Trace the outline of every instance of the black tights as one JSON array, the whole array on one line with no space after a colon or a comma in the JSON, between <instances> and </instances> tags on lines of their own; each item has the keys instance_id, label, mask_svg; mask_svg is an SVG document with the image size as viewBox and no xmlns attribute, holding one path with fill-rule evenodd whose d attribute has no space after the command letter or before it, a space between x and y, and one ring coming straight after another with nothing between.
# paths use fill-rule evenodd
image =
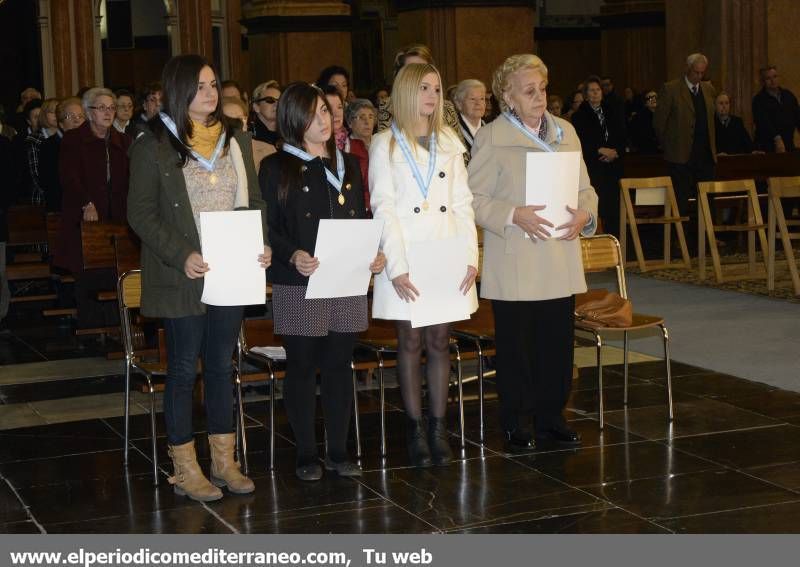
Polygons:
<instances>
[{"instance_id":1,"label":"black tights","mask_svg":"<svg viewBox=\"0 0 800 567\"><path fill-rule=\"evenodd\" d=\"M396 321L398 341L397 365L399 382L406 411L410 419L418 419L422 416L421 387L422 383L421 356L424 344L426 355L426 377L429 400L429 415L435 418L443 418L446 414L450 368L449 341L449 324L443 324L412 328L410 321Z\"/></svg>"}]
</instances>

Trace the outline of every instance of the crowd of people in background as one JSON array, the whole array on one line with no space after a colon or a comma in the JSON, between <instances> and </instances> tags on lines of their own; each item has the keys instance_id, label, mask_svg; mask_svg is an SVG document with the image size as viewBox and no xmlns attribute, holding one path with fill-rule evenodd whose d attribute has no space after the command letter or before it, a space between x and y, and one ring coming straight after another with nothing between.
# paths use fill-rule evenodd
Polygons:
<instances>
[{"instance_id":1,"label":"crowd of people in background","mask_svg":"<svg viewBox=\"0 0 800 567\"><path fill-rule=\"evenodd\" d=\"M201 353L220 385L229 371L227 356L242 316L240 309L202 309L196 282L208 268L196 249L185 259L185 243L164 224L170 218L191 235L198 218L179 210L183 199L192 211L267 207L266 228L275 257L273 268L275 330L285 336L291 376L285 392L289 418L298 441L298 477L311 481L321 477L313 428L313 396L317 365L336 382L322 384L330 448L325 467L347 477L361 473L348 459L345 448L351 392L346 384L354 336L367 325L367 296L319 304L306 303L303 289L318 263L309 253L317 233L298 220L308 207L331 212L329 218L379 218L385 221L382 251L370 267L376 276L373 316L397 320L399 379L409 422L409 452L414 465L447 464L452 458L444 423L449 367L447 324L412 329L406 304L418 293L408 277L405 246L420 234L461 235L469 244L469 261L462 284L465 295L473 285L478 267L476 224L487 230L482 296L493 300L498 327L498 367L515 376L531 372L559 375L549 386L536 377L538 399L556 400L553 405L520 406L529 393L522 377L505 383L501 398L503 426L510 450L531 450L534 439L520 417L531 410L537 415L537 436L571 445L581 440L560 418L571 372L573 294L583 290L577 235L591 234L600 223L614 233L619 223L619 183L626 154L664 154L681 204L685 204L696 181L711 178L717 154L794 151L793 135L800 123L797 98L780 84L778 70L770 65L761 71L762 88L753 99L754 137L731 111L731 97L703 81L709 62L701 53L688 56L685 75L657 89L616 89L611 77L590 75L567 97L547 93L548 68L534 55L511 56L497 70L490 86L474 76L444 86L428 47L416 44L397 52L392 85L356 95L348 69L336 64L322 69L314 82L285 85L265 77L250 93L234 80L218 81L215 71L198 55L171 59L160 82L147 83L138 93L92 86L64 99L44 99L34 87L22 91L16 114L0 117L0 153L4 173L3 214L11 202L39 204L63 216L53 265L74 275L79 326L98 327L116 324L117 312L96 300L97 290L113 287L112 273L83 272L80 254L80 222L129 222L145 244L144 264L176 296L170 300L146 288L142 306L152 315L166 318L172 369L164 409L174 421L167 432L179 486L203 500L222 496L218 489L197 476L188 406L197 355ZM519 152L582 150L580 205L570 223L555 228L568 230L563 244L523 248L524 235L545 238L549 224L530 206L508 207L521 199ZM217 485L241 492L253 491L251 481L230 470L232 443L224 385L207 407ZM526 266L550 266L554 282L511 285L507 276L517 260ZM420 397L423 344L430 404L427 430L423 423ZM434 160L425 185L410 148ZM182 174L186 181L172 207L157 191L176 191L173 180ZM221 352L202 340L201 326L207 324L224 347ZM206 201L217 182L230 187L224 202ZM534 338L555 321L560 329L545 342ZM5 218L0 215L0 260L5 261ZM531 343L538 344L536 369L525 361ZM314 207L296 201L311 190ZM266 247L261 266L270 265L272 252ZM182 167L163 157L180 153Z\"/></svg>"}]
</instances>

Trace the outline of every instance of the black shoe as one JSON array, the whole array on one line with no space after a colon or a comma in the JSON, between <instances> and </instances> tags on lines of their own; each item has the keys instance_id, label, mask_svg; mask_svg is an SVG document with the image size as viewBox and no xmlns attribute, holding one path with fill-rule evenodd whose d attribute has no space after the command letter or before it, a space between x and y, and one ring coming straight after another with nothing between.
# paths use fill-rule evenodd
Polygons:
<instances>
[{"instance_id":1,"label":"black shoe","mask_svg":"<svg viewBox=\"0 0 800 567\"><path fill-rule=\"evenodd\" d=\"M581 445L582 442L580 434L569 428L566 425L560 424L541 430L537 430L536 435L536 442L541 445L552 444L565 447L573 447Z\"/></svg>"},{"instance_id":2,"label":"black shoe","mask_svg":"<svg viewBox=\"0 0 800 567\"><path fill-rule=\"evenodd\" d=\"M446 427L446 418L436 418L430 417L428 427L428 441L433 464L437 466L447 466L453 459L453 454L448 441L448 433Z\"/></svg>"},{"instance_id":3,"label":"black shoe","mask_svg":"<svg viewBox=\"0 0 800 567\"><path fill-rule=\"evenodd\" d=\"M296 470L296 474L299 479L305 481L317 481L321 479L323 474L321 465L315 463L315 464L297 466Z\"/></svg>"},{"instance_id":4,"label":"black shoe","mask_svg":"<svg viewBox=\"0 0 800 567\"><path fill-rule=\"evenodd\" d=\"M335 471L339 476L346 477L360 477L363 473L361 467L357 464L350 461L335 462L328 457L325 457L325 469L328 471Z\"/></svg>"},{"instance_id":5,"label":"black shoe","mask_svg":"<svg viewBox=\"0 0 800 567\"><path fill-rule=\"evenodd\" d=\"M412 466L425 468L432 466L431 452L426 437L426 433L422 418L418 419L408 419L407 424L407 442L410 461Z\"/></svg>"},{"instance_id":6,"label":"black shoe","mask_svg":"<svg viewBox=\"0 0 800 567\"><path fill-rule=\"evenodd\" d=\"M518 429L511 431L504 431L505 439L504 447L507 452L516 454L530 452L535 450L536 446L532 436L529 432Z\"/></svg>"}]
</instances>

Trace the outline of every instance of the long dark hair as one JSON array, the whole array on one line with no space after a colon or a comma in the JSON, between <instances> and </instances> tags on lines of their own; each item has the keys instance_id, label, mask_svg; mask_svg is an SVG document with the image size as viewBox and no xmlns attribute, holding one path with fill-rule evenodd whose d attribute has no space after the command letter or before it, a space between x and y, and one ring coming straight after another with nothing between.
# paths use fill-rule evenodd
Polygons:
<instances>
[{"instance_id":1,"label":"long dark hair","mask_svg":"<svg viewBox=\"0 0 800 567\"><path fill-rule=\"evenodd\" d=\"M189 159L194 159L186 145L193 134L192 123L188 113L189 107L197 94L199 76L202 69L207 66L211 68L214 74L218 96L217 106L209 117L209 124L222 123L225 139L225 149L228 149L230 139L233 134L233 123L222 113L222 95L219 75L213 65L202 56L195 54L173 56L166 64L162 72L162 111L169 116L175 123L179 139L169 134L158 115L151 119L148 124L152 132L158 137L166 136L180 156L180 167L185 166Z\"/></svg>"},{"instance_id":2,"label":"long dark hair","mask_svg":"<svg viewBox=\"0 0 800 567\"><path fill-rule=\"evenodd\" d=\"M321 89L313 85L303 82L294 82L287 86L283 92L278 102L277 115L277 126L282 139L279 146L284 142L301 149L303 148L304 136L315 117L319 99L328 107L327 99ZM280 152L281 181L278 188L278 199L285 202L290 188L299 186L301 171L297 158L284 152ZM331 119L331 135L326 144L329 157L335 159L336 146L333 131L332 114L328 108Z\"/></svg>"}]
</instances>

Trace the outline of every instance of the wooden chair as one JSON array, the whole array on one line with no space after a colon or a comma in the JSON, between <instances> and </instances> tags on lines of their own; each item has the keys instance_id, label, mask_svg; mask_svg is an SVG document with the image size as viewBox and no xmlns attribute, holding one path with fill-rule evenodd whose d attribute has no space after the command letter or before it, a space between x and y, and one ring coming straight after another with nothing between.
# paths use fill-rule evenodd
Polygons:
<instances>
[{"instance_id":1,"label":"wooden chair","mask_svg":"<svg viewBox=\"0 0 800 567\"><path fill-rule=\"evenodd\" d=\"M708 238L717 283L728 281L766 277L766 272L762 275L756 274L755 235L758 234L765 265L768 254L768 247L763 220L754 181L750 179L740 180L708 182L698 182L698 267L700 280L705 280L705 242ZM716 235L723 232L748 233L748 274L733 276L724 276L716 241ZM732 196L736 199L747 199L747 223L741 224L715 226L709 200L709 194L724 199Z\"/></svg>"},{"instance_id":2,"label":"wooden chair","mask_svg":"<svg viewBox=\"0 0 800 567\"><path fill-rule=\"evenodd\" d=\"M10 299L11 303L34 301L48 301L56 298L56 294L24 294L33 284L33 280L44 280L50 278L50 267L43 257L43 251L47 245L47 232L44 207L40 205L17 205L9 208L7 212L8 233L7 248L13 249L13 254L8 253L12 251L7 249L7 254L13 258L13 262L8 263L6 267L6 276L9 281L29 282L15 289L15 294Z\"/></svg>"},{"instance_id":3,"label":"wooden chair","mask_svg":"<svg viewBox=\"0 0 800 567\"><path fill-rule=\"evenodd\" d=\"M357 342L358 346L372 353L376 358L375 362L377 366L379 382L380 425L381 435L380 455L383 460L387 455L384 369L389 366L396 366L396 357L398 344L395 325L393 321L378 319L373 319L370 314L368 330L360 335ZM457 340L451 336L449 346L451 350L451 360L455 362L458 394L459 412L460 446L463 454L466 446L463 397L463 382L461 350Z\"/></svg>"},{"instance_id":4,"label":"wooden chair","mask_svg":"<svg viewBox=\"0 0 800 567\"><path fill-rule=\"evenodd\" d=\"M627 261L626 251L627 229L630 228L639 269L644 271L675 267L671 260L671 230L674 226L681 252L684 268L690 269L691 265L682 222L688 221L688 217L680 216L671 177L637 178L624 178L620 180L621 201L620 212L621 257ZM638 229L639 225L663 225L663 260L646 260L644 254ZM663 207L663 214L655 216L636 216L638 206L640 211L645 207ZM635 196L630 195L635 191Z\"/></svg>"},{"instance_id":5,"label":"wooden chair","mask_svg":"<svg viewBox=\"0 0 800 567\"><path fill-rule=\"evenodd\" d=\"M800 220L786 220L781 199L786 198L800 198L800 176L797 177L771 177L768 181L768 232L767 286L770 291L775 289L775 249L776 227L781 239L787 264L791 277L795 295L800 295L800 280L791 241L800 239L800 232L790 232L788 228L800 226Z\"/></svg>"},{"instance_id":6,"label":"wooden chair","mask_svg":"<svg viewBox=\"0 0 800 567\"><path fill-rule=\"evenodd\" d=\"M130 237L130 228L124 224L95 222L81 222L81 242L83 262L83 268L87 270L94 269L115 268L115 259L114 238L118 236Z\"/></svg>"},{"instance_id":7,"label":"wooden chair","mask_svg":"<svg viewBox=\"0 0 800 567\"><path fill-rule=\"evenodd\" d=\"M484 416L484 379L485 375L484 358L496 355L495 338L495 327L492 306L490 300L480 299L477 312L472 315L470 320L453 323L452 334L456 337L471 342L474 348L473 352L478 364L479 414L479 428L480 442L484 442L485 425ZM461 353L464 360L471 358L467 353Z\"/></svg>"},{"instance_id":8,"label":"wooden chair","mask_svg":"<svg viewBox=\"0 0 800 567\"><path fill-rule=\"evenodd\" d=\"M672 383L669 344L669 334L662 317L634 313L632 324L626 327L595 326L575 317L575 330L592 335L596 348L598 379L598 398L599 428L604 429L604 406L602 348L604 335L623 335L624 365L624 382L623 401L627 406L628 396L628 345L630 332L654 328L659 328L663 339L664 358L666 375L666 390L668 414L668 420L673 421ZM624 269L624 263L622 259L620 245L616 238L610 235L600 235L581 239L581 243L584 271L588 273L614 269L617 277L617 291L623 298L627 298L627 290Z\"/></svg>"},{"instance_id":9,"label":"wooden chair","mask_svg":"<svg viewBox=\"0 0 800 567\"><path fill-rule=\"evenodd\" d=\"M7 243L8 247L22 246L45 245L48 239L45 208L41 205L17 205L9 208L7 213L8 229L8 238Z\"/></svg>"}]
</instances>

